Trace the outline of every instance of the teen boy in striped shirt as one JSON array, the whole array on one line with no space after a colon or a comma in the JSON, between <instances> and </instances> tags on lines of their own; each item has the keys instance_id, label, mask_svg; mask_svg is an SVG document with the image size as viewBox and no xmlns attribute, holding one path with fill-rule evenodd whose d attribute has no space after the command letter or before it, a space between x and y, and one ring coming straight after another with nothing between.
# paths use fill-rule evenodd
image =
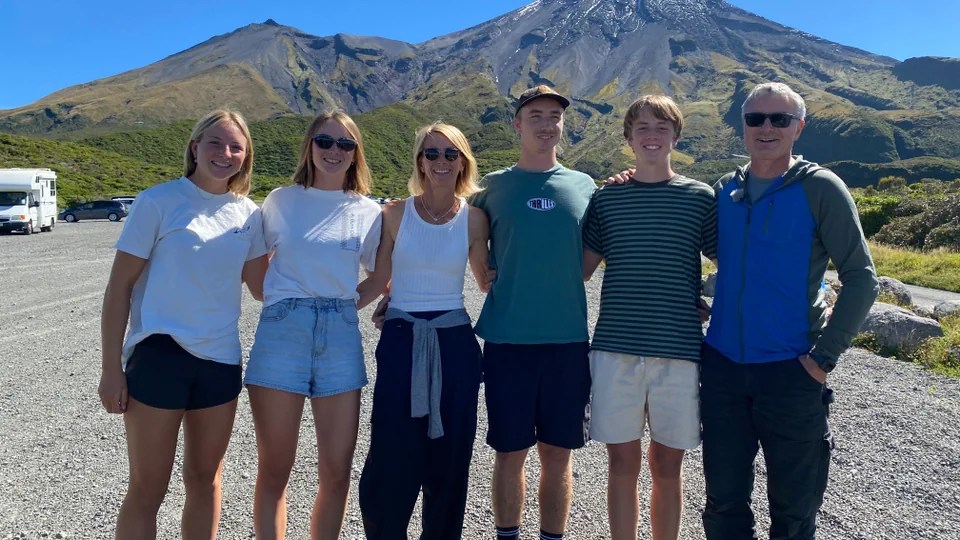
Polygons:
<instances>
[{"instance_id":1,"label":"teen boy in striped shirt","mask_svg":"<svg viewBox=\"0 0 960 540\"><path fill-rule=\"evenodd\" d=\"M699 360L703 335L698 309L700 299L701 253L715 260L717 243L716 200L711 186L676 174L671 168L670 155L682 131L683 121L679 108L669 97L649 95L634 101L624 117L624 136L636 155L636 171L628 182L606 186L592 196L583 227L584 260L583 277L588 280L602 260L607 261L602 286L600 311L590 351L592 390L590 437L607 445L609 460L608 499L611 536L614 540L637 539L638 507L637 482L643 459L642 435L649 424L651 442L647 454L652 477L651 518L653 540L678 539L682 508L682 485L681 470L684 451L700 445L699 391Z\"/></svg>"}]
</instances>

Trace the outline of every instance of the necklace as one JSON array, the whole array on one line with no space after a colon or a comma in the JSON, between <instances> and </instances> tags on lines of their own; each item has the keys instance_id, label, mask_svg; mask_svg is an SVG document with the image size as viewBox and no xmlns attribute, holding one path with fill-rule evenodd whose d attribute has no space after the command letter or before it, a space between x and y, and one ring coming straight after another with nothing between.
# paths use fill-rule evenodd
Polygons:
<instances>
[{"instance_id":1,"label":"necklace","mask_svg":"<svg viewBox=\"0 0 960 540\"><path fill-rule=\"evenodd\" d=\"M421 207L431 219L433 222L438 223L443 219L459 208L460 202L459 198L455 198L454 204L445 212L437 217L430 211L425 202L422 195L418 197L420 202Z\"/></svg>"}]
</instances>

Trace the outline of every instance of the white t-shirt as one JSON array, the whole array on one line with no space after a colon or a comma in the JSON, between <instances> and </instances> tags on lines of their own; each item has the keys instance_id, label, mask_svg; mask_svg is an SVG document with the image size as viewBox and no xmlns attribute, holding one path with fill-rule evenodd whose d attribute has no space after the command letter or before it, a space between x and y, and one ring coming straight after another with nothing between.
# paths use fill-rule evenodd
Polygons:
<instances>
[{"instance_id":1,"label":"white t-shirt","mask_svg":"<svg viewBox=\"0 0 960 540\"><path fill-rule=\"evenodd\" d=\"M136 205L127 219L115 248L148 261L132 292L130 322L122 354L124 364L138 343L152 334L169 334L188 352L198 357L227 364L240 364L241 356L238 322L241 312L241 275L244 262L266 254L266 248L262 235L262 218L260 210L250 199L229 193L220 195L204 192L188 179L182 178L156 185L138 195Z\"/></svg>"},{"instance_id":2,"label":"white t-shirt","mask_svg":"<svg viewBox=\"0 0 960 540\"><path fill-rule=\"evenodd\" d=\"M374 270L377 249L380 241L381 209L379 204L359 194L337 190L328 191L294 185L276 189L268 195L263 204L264 237L271 256L264 284L264 307L284 299L322 297L355 300L360 297L356 291L361 265L370 271Z\"/></svg>"}]
</instances>

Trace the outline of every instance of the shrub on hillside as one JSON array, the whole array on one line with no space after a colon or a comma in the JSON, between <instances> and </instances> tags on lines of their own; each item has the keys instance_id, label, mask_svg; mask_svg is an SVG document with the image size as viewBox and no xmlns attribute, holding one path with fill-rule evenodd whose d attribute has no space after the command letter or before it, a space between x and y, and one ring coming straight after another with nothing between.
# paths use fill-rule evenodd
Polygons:
<instances>
[{"instance_id":1,"label":"shrub on hillside","mask_svg":"<svg viewBox=\"0 0 960 540\"><path fill-rule=\"evenodd\" d=\"M859 213L862 227L865 235L870 238L894 218L894 212L901 203L901 197L887 194L876 194L874 190L866 190L862 192L853 194Z\"/></svg>"},{"instance_id":2,"label":"shrub on hillside","mask_svg":"<svg viewBox=\"0 0 960 540\"><path fill-rule=\"evenodd\" d=\"M960 195L954 194L943 198L906 199L893 211L894 219L882 226L872 239L882 243L905 248L928 249L944 248L950 250L960 250Z\"/></svg>"},{"instance_id":3,"label":"shrub on hillside","mask_svg":"<svg viewBox=\"0 0 960 540\"><path fill-rule=\"evenodd\" d=\"M938 249L942 248L956 250L960 247L960 219L955 219L950 222L939 226L932 229L927 236L924 247L927 249Z\"/></svg>"},{"instance_id":4,"label":"shrub on hillside","mask_svg":"<svg viewBox=\"0 0 960 540\"><path fill-rule=\"evenodd\" d=\"M877 185L877 189L881 191L893 191L905 188L907 184L906 179L902 177L892 176L887 176L880 179Z\"/></svg>"}]
</instances>

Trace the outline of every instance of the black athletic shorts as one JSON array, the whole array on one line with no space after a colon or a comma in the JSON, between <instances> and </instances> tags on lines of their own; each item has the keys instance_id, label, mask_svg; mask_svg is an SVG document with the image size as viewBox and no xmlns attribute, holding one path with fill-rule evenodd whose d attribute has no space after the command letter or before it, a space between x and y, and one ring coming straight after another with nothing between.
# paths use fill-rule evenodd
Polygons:
<instances>
[{"instance_id":1,"label":"black athletic shorts","mask_svg":"<svg viewBox=\"0 0 960 540\"><path fill-rule=\"evenodd\" d=\"M153 334L137 344L128 361L125 370L129 396L149 406L164 409L201 409L225 404L237 398L242 388L242 367L199 358L186 351L168 334Z\"/></svg>"},{"instance_id":2,"label":"black athletic shorts","mask_svg":"<svg viewBox=\"0 0 960 540\"><path fill-rule=\"evenodd\" d=\"M484 345L483 361L486 405L488 414L487 444L498 452L511 452L529 448L538 441L562 448L573 449L582 447L588 439L589 413L588 407L591 384L587 342L525 345L492 343L488 341Z\"/></svg>"}]
</instances>

